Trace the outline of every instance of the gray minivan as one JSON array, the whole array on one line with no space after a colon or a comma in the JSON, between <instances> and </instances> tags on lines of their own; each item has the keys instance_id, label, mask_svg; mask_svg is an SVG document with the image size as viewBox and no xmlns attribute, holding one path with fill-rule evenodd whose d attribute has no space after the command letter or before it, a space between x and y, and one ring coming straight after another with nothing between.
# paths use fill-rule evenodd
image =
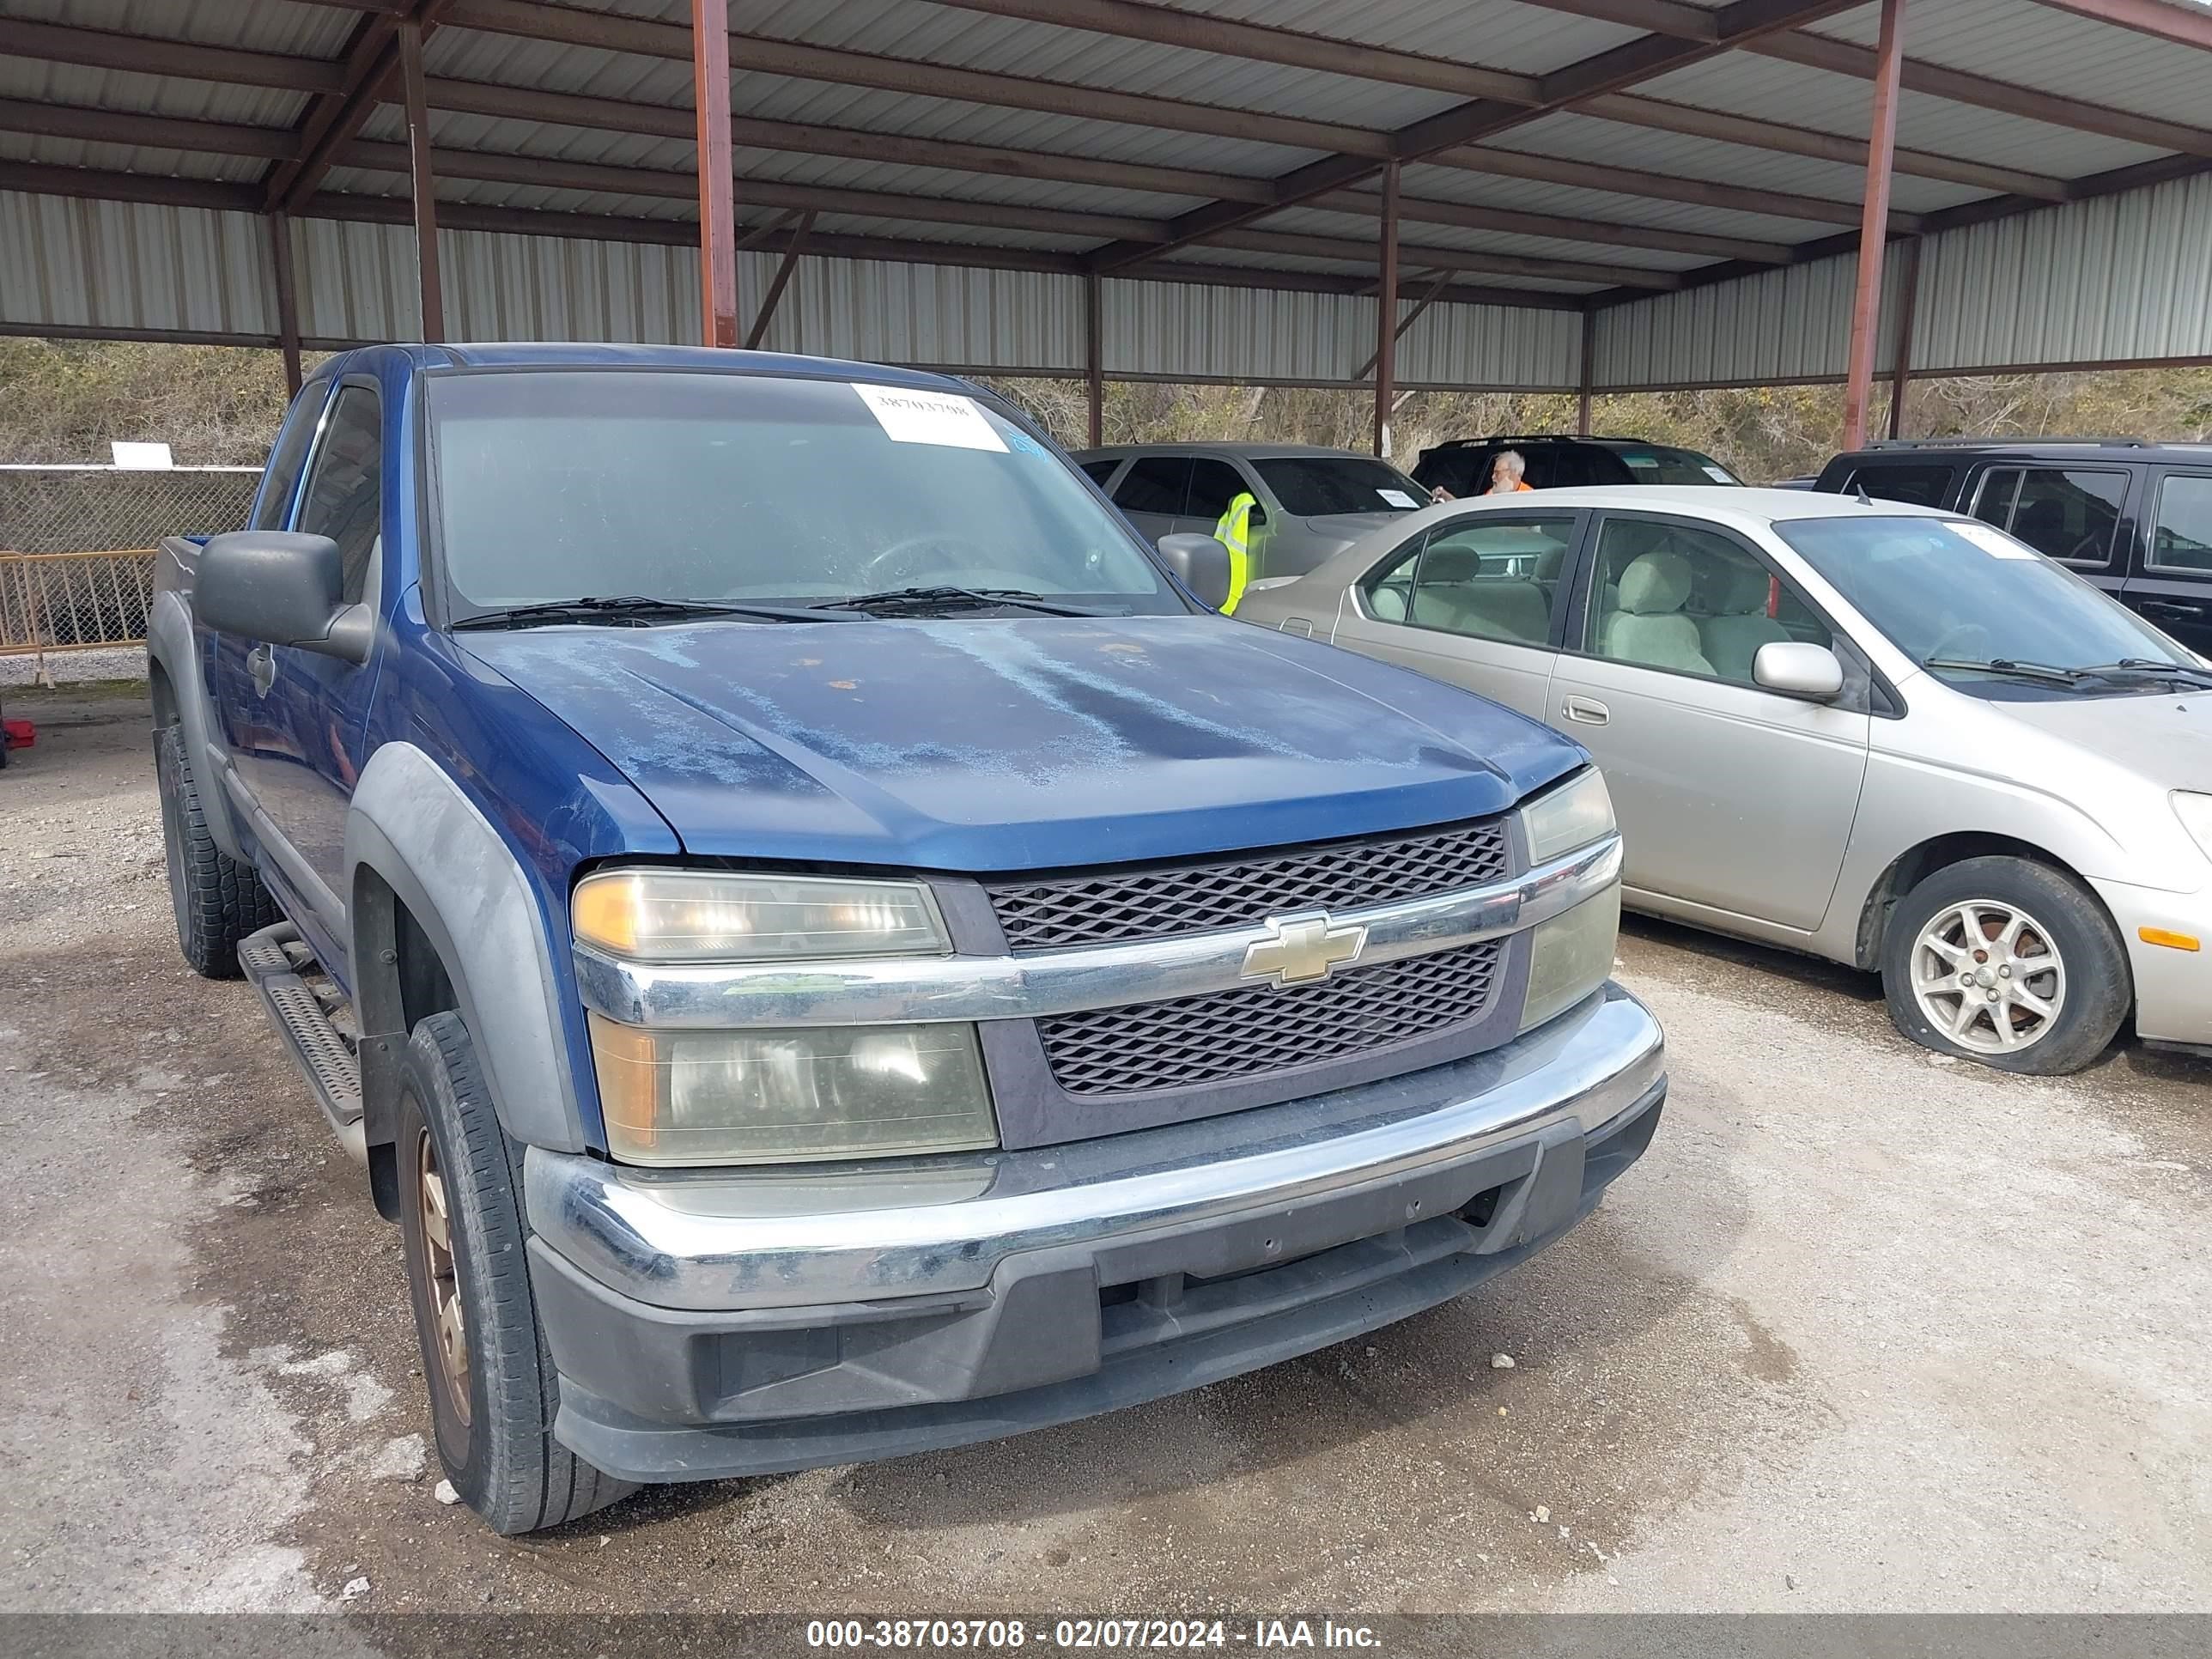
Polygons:
<instances>
[{"instance_id":1,"label":"gray minivan","mask_svg":"<svg viewBox=\"0 0 2212 1659\"><path fill-rule=\"evenodd\" d=\"M1073 458L1144 536L1153 541L1174 533L1211 534L1232 499L1249 492L1256 501L1250 520L1254 577L1293 577L1312 570L1370 531L1430 503L1430 493L1386 461L1343 450L1294 444L1188 443L1117 447L1085 451Z\"/></svg>"}]
</instances>

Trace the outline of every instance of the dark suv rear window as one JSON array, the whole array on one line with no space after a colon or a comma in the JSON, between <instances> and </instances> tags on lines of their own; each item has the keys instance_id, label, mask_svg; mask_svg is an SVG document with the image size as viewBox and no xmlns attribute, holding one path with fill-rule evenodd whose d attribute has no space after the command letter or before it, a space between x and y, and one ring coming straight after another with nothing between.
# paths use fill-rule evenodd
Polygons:
<instances>
[{"instance_id":1,"label":"dark suv rear window","mask_svg":"<svg viewBox=\"0 0 2212 1659\"><path fill-rule=\"evenodd\" d=\"M1946 507L1954 470L1949 464L1879 463L1859 465L1842 483L1842 494L1863 489L1871 499L1930 507Z\"/></svg>"}]
</instances>

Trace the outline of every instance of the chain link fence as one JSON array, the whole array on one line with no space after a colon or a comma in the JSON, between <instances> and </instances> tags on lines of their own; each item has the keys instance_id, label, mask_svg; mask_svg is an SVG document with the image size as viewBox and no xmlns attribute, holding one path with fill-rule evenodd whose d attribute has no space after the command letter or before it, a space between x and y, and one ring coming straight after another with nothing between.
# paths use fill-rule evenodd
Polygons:
<instances>
[{"instance_id":1,"label":"chain link fence","mask_svg":"<svg viewBox=\"0 0 2212 1659\"><path fill-rule=\"evenodd\" d=\"M145 640L155 546L165 535L210 535L246 526L260 470L244 467L119 468L109 465L0 465L0 658L29 656L40 682L49 683L48 653L131 647Z\"/></svg>"}]
</instances>

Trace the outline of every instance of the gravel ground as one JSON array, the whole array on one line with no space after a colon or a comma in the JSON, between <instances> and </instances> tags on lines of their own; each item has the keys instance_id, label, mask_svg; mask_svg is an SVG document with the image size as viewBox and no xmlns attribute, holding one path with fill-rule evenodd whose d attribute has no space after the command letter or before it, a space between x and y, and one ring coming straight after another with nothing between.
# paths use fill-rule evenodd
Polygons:
<instances>
[{"instance_id":1,"label":"gravel ground","mask_svg":"<svg viewBox=\"0 0 2212 1659\"><path fill-rule=\"evenodd\" d=\"M2212 1070L2125 1048L2081 1079L2026 1081L1936 1062L1891 1033L1869 981L1651 924L1631 923L1621 975L1668 1024L1675 1088L1657 1144L1586 1225L1540 1260L1466 1299L1361 1341L1174 1401L999 1444L845 1470L651 1492L564 1531L506 1541L435 1499L397 1234L378 1221L245 988L195 980L172 941L143 700L81 694L10 695L40 739L0 776L0 1611L333 1607L356 1610L927 1612L1297 1606L1349 1610L2212 1610L2212 1365L2201 1332L2212 1285L2203 1218L2212 1170Z\"/></svg>"}]
</instances>

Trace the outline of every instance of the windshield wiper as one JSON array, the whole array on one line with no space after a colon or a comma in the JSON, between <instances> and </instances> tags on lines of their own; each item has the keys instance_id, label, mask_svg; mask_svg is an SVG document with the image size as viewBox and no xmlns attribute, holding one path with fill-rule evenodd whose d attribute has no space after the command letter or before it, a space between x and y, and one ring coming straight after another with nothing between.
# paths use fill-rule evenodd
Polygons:
<instances>
[{"instance_id":1,"label":"windshield wiper","mask_svg":"<svg viewBox=\"0 0 2212 1659\"><path fill-rule=\"evenodd\" d=\"M967 587L951 586L916 586L826 600L807 607L811 610L852 610L866 611L1012 606L1064 617L1097 617L1110 613L1060 605L1027 590Z\"/></svg>"},{"instance_id":2,"label":"windshield wiper","mask_svg":"<svg viewBox=\"0 0 2212 1659\"><path fill-rule=\"evenodd\" d=\"M773 622L802 622L828 620L812 614L812 607L800 608L733 605L712 601L659 599L635 596L592 596L520 605L486 611L453 622L454 629L511 628L563 622L678 620L690 617L738 616Z\"/></svg>"},{"instance_id":3,"label":"windshield wiper","mask_svg":"<svg viewBox=\"0 0 2212 1659\"><path fill-rule=\"evenodd\" d=\"M2132 677L2185 682L2197 686L2212 686L2212 671L2194 665L2148 659L2126 658L2110 664L2081 666L2073 671L2079 675L2108 679Z\"/></svg>"},{"instance_id":4,"label":"windshield wiper","mask_svg":"<svg viewBox=\"0 0 2212 1659\"><path fill-rule=\"evenodd\" d=\"M2078 683L2083 671L2004 659L1975 659L1931 657L1921 665L1929 670L1981 672L2036 682L2070 686Z\"/></svg>"}]
</instances>

